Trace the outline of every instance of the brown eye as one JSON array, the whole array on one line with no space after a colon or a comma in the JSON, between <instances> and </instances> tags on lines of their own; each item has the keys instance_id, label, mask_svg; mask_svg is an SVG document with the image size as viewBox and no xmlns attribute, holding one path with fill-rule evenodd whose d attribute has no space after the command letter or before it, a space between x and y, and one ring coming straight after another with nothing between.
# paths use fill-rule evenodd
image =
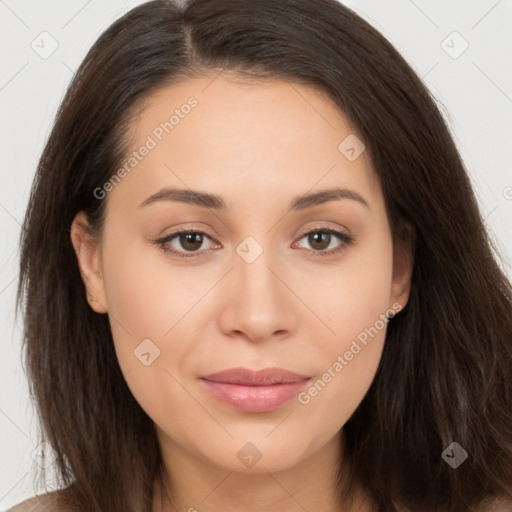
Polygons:
<instances>
[{"instance_id":1,"label":"brown eye","mask_svg":"<svg viewBox=\"0 0 512 512\"><path fill-rule=\"evenodd\" d=\"M198 233L181 233L177 239L182 248L188 251L194 251L200 248L203 243L203 238L202 234Z\"/></svg>"},{"instance_id":2,"label":"brown eye","mask_svg":"<svg viewBox=\"0 0 512 512\"><path fill-rule=\"evenodd\" d=\"M183 230L155 241L164 251L178 257L183 258L199 257L204 256L207 250L201 250L205 241L208 240L212 241L212 237L204 232L193 230ZM336 254L354 242L354 238L342 232L329 228L323 228L310 231L302 235L300 239L307 238L307 242L311 248L308 252L312 252L316 256L328 256ZM334 248L329 249L333 244ZM335 243L338 238L338 244Z\"/></svg>"},{"instance_id":3,"label":"brown eye","mask_svg":"<svg viewBox=\"0 0 512 512\"><path fill-rule=\"evenodd\" d=\"M331 239L333 234L322 232L312 232L307 235L308 237L308 242L312 247L313 249L318 250L323 250L327 249L330 244Z\"/></svg>"},{"instance_id":4,"label":"brown eye","mask_svg":"<svg viewBox=\"0 0 512 512\"><path fill-rule=\"evenodd\" d=\"M195 230L184 230L172 234L161 239L155 241L163 250L175 256L185 258L203 256L206 250L200 250L206 240L212 240L212 237L203 232Z\"/></svg>"},{"instance_id":5,"label":"brown eye","mask_svg":"<svg viewBox=\"0 0 512 512\"><path fill-rule=\"evenodd\" d=\"M329 228L323 228L321 229L316 229L308 232L302 235L301 240L307 237L307 242L310 246L312 252L317 253L318 256L327 256L336 254L354 242L355 239L345 233ZM340 240L338 244L335 243L336 239ZM333 244L334 248L330 245Z\"/></svg>"}]
</instances>

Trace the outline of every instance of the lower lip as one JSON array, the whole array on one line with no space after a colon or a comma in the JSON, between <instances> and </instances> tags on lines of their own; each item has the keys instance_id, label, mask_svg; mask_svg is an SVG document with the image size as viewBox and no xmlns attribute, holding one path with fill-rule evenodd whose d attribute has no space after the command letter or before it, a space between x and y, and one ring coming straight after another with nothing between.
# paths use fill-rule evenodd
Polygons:
<instances>
[{"instance_id":1,"label":"lower lip","mask_svg":"<svg viewBox=\"0 0 512 512\"><path fill-rule=\"evenodd\" d=\"M203 384L210 393L217 398L234 407L246 412L264 412L273 410L284 404L299 393L311 379L306 379L298 382L269 385L255 386L243 385L209 381L204 379L200 379Z\"/></svg>"}]
</instances>

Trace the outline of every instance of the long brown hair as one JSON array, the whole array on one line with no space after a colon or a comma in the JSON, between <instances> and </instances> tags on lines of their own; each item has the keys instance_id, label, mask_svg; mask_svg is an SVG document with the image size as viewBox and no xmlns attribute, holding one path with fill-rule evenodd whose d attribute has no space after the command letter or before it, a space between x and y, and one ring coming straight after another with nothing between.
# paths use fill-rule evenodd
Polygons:
<instances>
[{"instance_id":1,"label":"long brown hair","mask_svg":"<svg viewBox=\"0 0 512 512\"><path fill-rule=\"evenodd\" d=\"M512 287L495 259L465 168L448 129L428 90L390 43L364 20L335 0L193 0L187 3L157 0L136 7L110 26L91 48L69 86L38 166L22 231L17 307L24 301L24 353L31 390L42 426L41 439L54 447L59 478L80 511L150 512L154 482L162 476L162 461L153 423L130 393L117 361L107 315L97 315L88 305L70 237L70 227L76 213L84 209L94 229L100 233L106 206L93 192L111 178L126 155L126 134L142 100L159 88L208 72L225 71L252 77L275 78L312 86L328 94L362 136L382 188L395 244L400 241L404 220L414 225L416 240L410 302L389 324L385 346L377 374L365 398L344 427L351 481L363 485L383 511L465 511L496 495L512 496ZM470 455L456 470L443 460L442 452L455 441Z\"/></svg>"}]
</instances>

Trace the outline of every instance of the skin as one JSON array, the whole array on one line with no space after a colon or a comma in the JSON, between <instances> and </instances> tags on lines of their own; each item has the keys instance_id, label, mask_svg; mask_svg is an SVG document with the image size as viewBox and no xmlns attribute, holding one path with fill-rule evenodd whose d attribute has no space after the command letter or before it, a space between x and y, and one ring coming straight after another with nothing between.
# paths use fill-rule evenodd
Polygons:
<instances>
[{"instance_id":1,"label":"skin","mask_svg":"<svg viewBox=\"0 0 512 512\"><path fill-rule=\"evenodd\" d=\"M236 366L253 368L280 367L319 379L351 346L352 341L397 302L403 308L409 296L412 267L410 246L393 245L382 192L366 150L352 162L338 150L339 143L356 132L336 106L317 89L275 80L255 81L205 75L158 91L146 99L129 139L133 149L139 148L158 125L193 95L199 103L107 196L107 216L100 240L88 234L85 215L79 213L72 224L71 237L91 306L98 314L108 313L119 363L134 397L155 423L177 510L230 510L265 511L341 510L334 475L340 462L344 425L364 397L374 377L384 345L385 326L307 405L293 399L272 412L245 413L209 395L197 377ZM163 200L139 208L144 200L164 187L188 188L222 196L230 208L223 211ZM332 200L305 210L288 211L293 197L335 186L358 191L370 207L350 199ZM183 260L166 252L152 241L188 227L212 236L195 243L195 253L181 236L166 244L168 248L197 256ZM346 246L334 235L322 245L302 234L328 227L354 236L356 242ZM254 238L264 251L250 264L235 251L248 235ZM161 354L147 367L133 353L143 339L150 339ZM256 445L262 459L247 468L236 455L248 441ZM373 510L360 491L353 507L342 510ZM154 511L172 510L155 498ZM314 255L341 247L340 253L324 257Z\"/></svg>"}]
</instances>

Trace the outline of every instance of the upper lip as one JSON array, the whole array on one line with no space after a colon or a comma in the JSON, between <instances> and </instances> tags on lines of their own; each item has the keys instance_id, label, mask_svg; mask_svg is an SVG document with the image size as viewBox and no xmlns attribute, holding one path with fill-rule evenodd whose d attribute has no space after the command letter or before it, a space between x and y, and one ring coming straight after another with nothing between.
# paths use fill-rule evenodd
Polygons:
<instances>
[{"instance_id":1,"label":"upper lip","mask_svg":"<svg viewBox=\"0 0 512 512\"><path fill-rule=\"evenodd\" d=\"M280 368L267 368L259 370L254 370L247 368L239 367L224 370L201 377L201 378L209 381L243 385L267 385L291 383L299 382L310 378L309 376L303 375Z\"/></svg>"}]
</instances>

